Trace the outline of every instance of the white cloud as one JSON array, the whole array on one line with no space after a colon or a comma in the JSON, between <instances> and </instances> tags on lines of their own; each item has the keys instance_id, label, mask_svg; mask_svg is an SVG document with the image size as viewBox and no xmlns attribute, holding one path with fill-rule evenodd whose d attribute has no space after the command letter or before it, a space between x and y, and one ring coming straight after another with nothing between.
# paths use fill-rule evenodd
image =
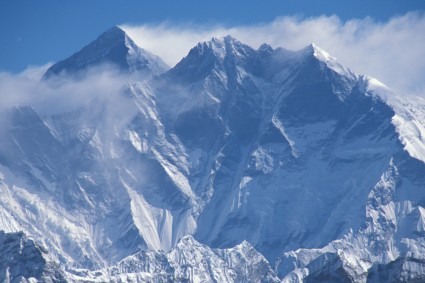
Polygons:
<instances>
[{"instance_id":1,"label":"white cloud","mask_svg":"<svg viewBox=\"0 0 425 283\"><path fill-rule=\"evenodd\" d=\"M361 74L367 74L377 78L398 92L405 94L418 94L425 95L425 55L424 51L425 41L425 13L414 12L392 18L386 22L377 22L370 18L360 19L355 19L343 22L336 16L323 16L311 18L287 17L278 18L272 22L249 26L240 26L230 27L218 26L174 25L170 23L137 26L123 25L128 34L142 47L160 56L172 66L187 54L189 50L199 42L208 40L214 36L223 36L229 34L250 45L256 47L263 43L267 43L275 47L283 47L287 49L298 50L313 42L327 51L344 65Z\"/></svg>"},{"instance_id":2,"label":"white cloud","mask_svg":"<svg viewBox=\"0 0 425 283\"><path fill-rule=\"evenodd\" d=\"M30 105L42 113L48 115L69 111L73 110L78 107L87 104L95 99L102 100L106 99L118 102L123 99L120 96L121 91L128 81L128 77L121 75L113 66L103 65L89 70L83 79L74 79L62 76L49 80L42 80L40 79L49 65L45 65L40 67L31 67L19 74L13 74L5 72L0 72L0 95L2 98L0 101L0 111L15 106Z\"/></svg>"},{"instance_id":3,"label":"white cloud","mask_svg":"<svg viewBox=\"0 0 425 283\"><path fill-rule=\"evenodd\" d=\"M31 65L21 73L18 75L21 77L33 80L40 80L44 74L48 69L50 67L53 65L53 62L49 62L41 66L35 66Z\"/></svg>"}]
</instances>

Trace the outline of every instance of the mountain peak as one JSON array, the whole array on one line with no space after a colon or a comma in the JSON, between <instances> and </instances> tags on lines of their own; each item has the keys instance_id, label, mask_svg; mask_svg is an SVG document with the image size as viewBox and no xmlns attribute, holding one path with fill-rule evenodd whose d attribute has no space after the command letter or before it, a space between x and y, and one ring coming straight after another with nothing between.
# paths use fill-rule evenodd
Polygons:
<instances>
[{"instance_id":1,"label":"mountain peak","mask_svg":"<svg viewBox=\"0 0 425 283\"><path fill-rule=\"evenodd\" d=\"M226 45L243 44L240 41L230 35L226 35L226 36L217 37L213 37L211 40L212 43L218 43Z\"/></svg>"},{"instance_id":2,"label":"mountain peak","mask_svg":"<svg viewBox=\"0 0 425 283\"><path fill-rule=\"evenodd\" d=\"M247 50L253 50L251 47L241 42L235 38L229 35L221 37L214 37L209 41L201 42L194 48L201 54L203 54L211 52L213 54L218 58L221 59L229 55L237 55L235 56L245 55Z\"/></svg>"},{"instance_id":3,"label":"mountain peak","mask_svg":"<svg viewBox=\"0 0 425 283\"><path fill-rule=\"evenodd\" d=\"M255 55L255 50L249 46L243 43L228 34L227 36L221 37L214 37L208 41L200 42L193 48L189 51L188 55L179 62L175 67L170 70L169 75L180 78L178 80L189 81L198 81L204 79L210 75L220 73L222 78L229 69L236 65L240 66L244 66L246 61L250 58ZM181 74L189 74L183 76Z\"/></svg>"},{"instance_id":4,"label":"mountain peak","mask_svg":"<svg viewBox=\"0 0 425 283\"><path fill-rule=\"evenodd\" d=\"M272 46L271 46L268 44L264 43L257 49L261 52L265 52L269 53L274 51L273 50Z\"/></svg>"},{"instance_id":5,"label":"mountain peak","mask_svg":"<svg viewBox=\"0 0 425 283\"><path fill-rule=\"evenodd\" d=\"M314 43L312 43L309 45L313 52L313 56L314 56L320 60L325 61L336 61L336 58L333 57L327 52L318 46Z\"/></svg>"},{"instance_id":6,"label":"mountain peak","mask_svg":"<svg viewBox=\"0 0 425 283\"><path fill-rule=\"evenodd\" d=\"M309 45L302 49L301 49L300 53L304 55L311 56L313 56L319 60L325 62L332 61L336 61L336 58L333 57L327 52L318 46L314 43L310 43Z\"/></svg>"},{"instance_id":7,"label":"mountain peak","mask_svg":"<svg viewBox=\"0 0 425 283\"><path fill-rule=\"evenodd\" d=\"M113 27L107 30L98 37L97 40L102 39L109 39L113 41L125 40L127 38L129 38L125 31L121 28L118 26L113 26Z\"/></svg>"},{"instance_id":8,"label":"mountain peak","mask_svg":"<svg viewBox=\"0 0 425 283\"><path fill-rule=\"evenodd\" d=\"M120 26L116 25L107 30L102 34L99 36L102 36L108 34L120 34L127 35L124 29L123 30Z\"/></svg>"},{"instance_id":9,"label":"mountain peak","mask_svg":"<svg viewBox=\"0 0 425 283\"><path fill-rule=\"evenodd\" d=\"M103 33L95 40L71 56L55 64L48 69L43 78L47 78L64 73L70 75L77 75L93 67L99 66L103 64L111 64L119 68L119 70L127 72L141 72L143 76L148 77L162 73L168 69L168 66L158 57L139 47L127 34L120 26L114 26Z\"/></svg>"},{"instance_id":10,"label":"mountain peak","mask_svg":"<svg viewBox=\"0 0 425 283\"><path fill-rule=\"evenodd\" d=\"M353 75L350 70L347 69L342 66L335 57L331 56L328 52L321 48L317 45L314 43L309 44L309 45L297 52L301 57L308 58L314 58L319 61L323 63L330 69L342 75L346 75L351 76Z\"/></svg>"}]
</instances>

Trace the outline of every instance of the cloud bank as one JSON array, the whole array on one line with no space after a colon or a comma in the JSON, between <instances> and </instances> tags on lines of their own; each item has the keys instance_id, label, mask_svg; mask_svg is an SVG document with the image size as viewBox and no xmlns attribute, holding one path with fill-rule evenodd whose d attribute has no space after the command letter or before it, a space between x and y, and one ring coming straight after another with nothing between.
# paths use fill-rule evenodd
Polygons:
<instances>
[{"instance_id":1,"label":"cloud bank","mask_svg":"<svg viewBox=\"0 0 425 283\"><path fill-rule=\"evenodd\" d=\"M366 74L377 78L401 94L409 94L425 96L425 14L420 12L413 12L400 16L396 16L385 22L377 22L371 18L349 20L344 22L336 16L323 16L311 18L289 17L278 18L272 22L255 25L230 27L218 26L203 26L189 24L177 25L170 23L137 26L127 25L122 26L130 36L142 47L163 58L169 65L173 66L187 54L189 50L199 42L209 40L214 36L218 37L230 34L243 42L256 48L263 43L267 43L275 47L281 47L292 50L298 50L313 42L335 57L345 66L360 74Z\"/></svg>"},{"instance_id":2,"label":"cloud bank","mask_svg":"<svg viewBox=\"0 0 425 283\"><path fill-rule=\"evenodd\" d=\"M38 67L31 67L19 74L13 74L5 72L0 73L0 111L9 108L17 106L28 105L33 107L44 115L51 115L75 110L77 108L86 105L96 99L99 101L114 101L117 103L123 100L121 94L129 79L112 66L107 65L103 65L90 69L85 75L83 79L77 79L70 78L65 75L49 80L41 80L42 76L51 64Z\"/></svg>"}]
</instances>

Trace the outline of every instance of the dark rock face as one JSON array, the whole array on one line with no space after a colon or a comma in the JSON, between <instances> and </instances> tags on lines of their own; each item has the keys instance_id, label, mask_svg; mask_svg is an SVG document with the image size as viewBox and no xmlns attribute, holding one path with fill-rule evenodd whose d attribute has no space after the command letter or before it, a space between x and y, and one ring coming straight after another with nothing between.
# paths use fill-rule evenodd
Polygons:
<instances>
[{"instance_id":1,"label":"dark rock face","mask_svg":"<svg viewBox=\"0 0 425 283\"><path fill-rule=\"evenodd\" d=\"M29 239L22 233L5 233L0 230L0 282L19 282L33 278L40 282L67 282L60 268L54 264L47 261L45 257L47 253L44 249L37 245L34 241Z\"/></svg>"}]
</instances>

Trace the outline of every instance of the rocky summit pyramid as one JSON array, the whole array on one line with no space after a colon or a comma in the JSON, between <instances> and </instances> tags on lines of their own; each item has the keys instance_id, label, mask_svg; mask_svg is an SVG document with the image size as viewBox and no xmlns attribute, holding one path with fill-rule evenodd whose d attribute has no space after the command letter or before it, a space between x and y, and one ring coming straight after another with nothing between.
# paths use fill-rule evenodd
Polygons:
<instances>
[{"instance_id":1,"label":"rocky summit pyramid","mask_svg":"<svg viewBox=\"0 0 425 283\"><path fill-rule=\"evenodd\" d=\"M175 67L149 80L127 84L117 100L93 100L70 111L49 116L30 105L17 107L1 112L0 169L0 229L4 238L28 237L34 256L25 260L29 270L39 264L42 271L34 275L12 268L13 261L2 260L0 266L7 276L0 278L82 282L419 282L425 279L425 111L424 99L399 96L377 80L351 72L326 52L313 44L299 51L291 51L266 45L255 49L228 36L199 43ZM62 70L78 70L113 55L100 56L98 50L116 50L106 35L121 33L114 28L62 64ZM0 249L16 255L21 247L4 240Z\"/></svg>"},{"instance_id":2,"label":"rocky summit pyramid","mask_svg":"<svg viewBox=\"0 0 425 283\"><path fill-rule=\"evenodd\" d=\"M50 78L61 74L76 75L91 68L103 65L112 65L122 71L127 72L139 72L142 77L150 77L164 72L169 68L159 57L139 47L135 43L122 28L115 26L103 33L95 40L70 57L58 62L49 68L43 78Z\"/></svg>"}]
</instances>

